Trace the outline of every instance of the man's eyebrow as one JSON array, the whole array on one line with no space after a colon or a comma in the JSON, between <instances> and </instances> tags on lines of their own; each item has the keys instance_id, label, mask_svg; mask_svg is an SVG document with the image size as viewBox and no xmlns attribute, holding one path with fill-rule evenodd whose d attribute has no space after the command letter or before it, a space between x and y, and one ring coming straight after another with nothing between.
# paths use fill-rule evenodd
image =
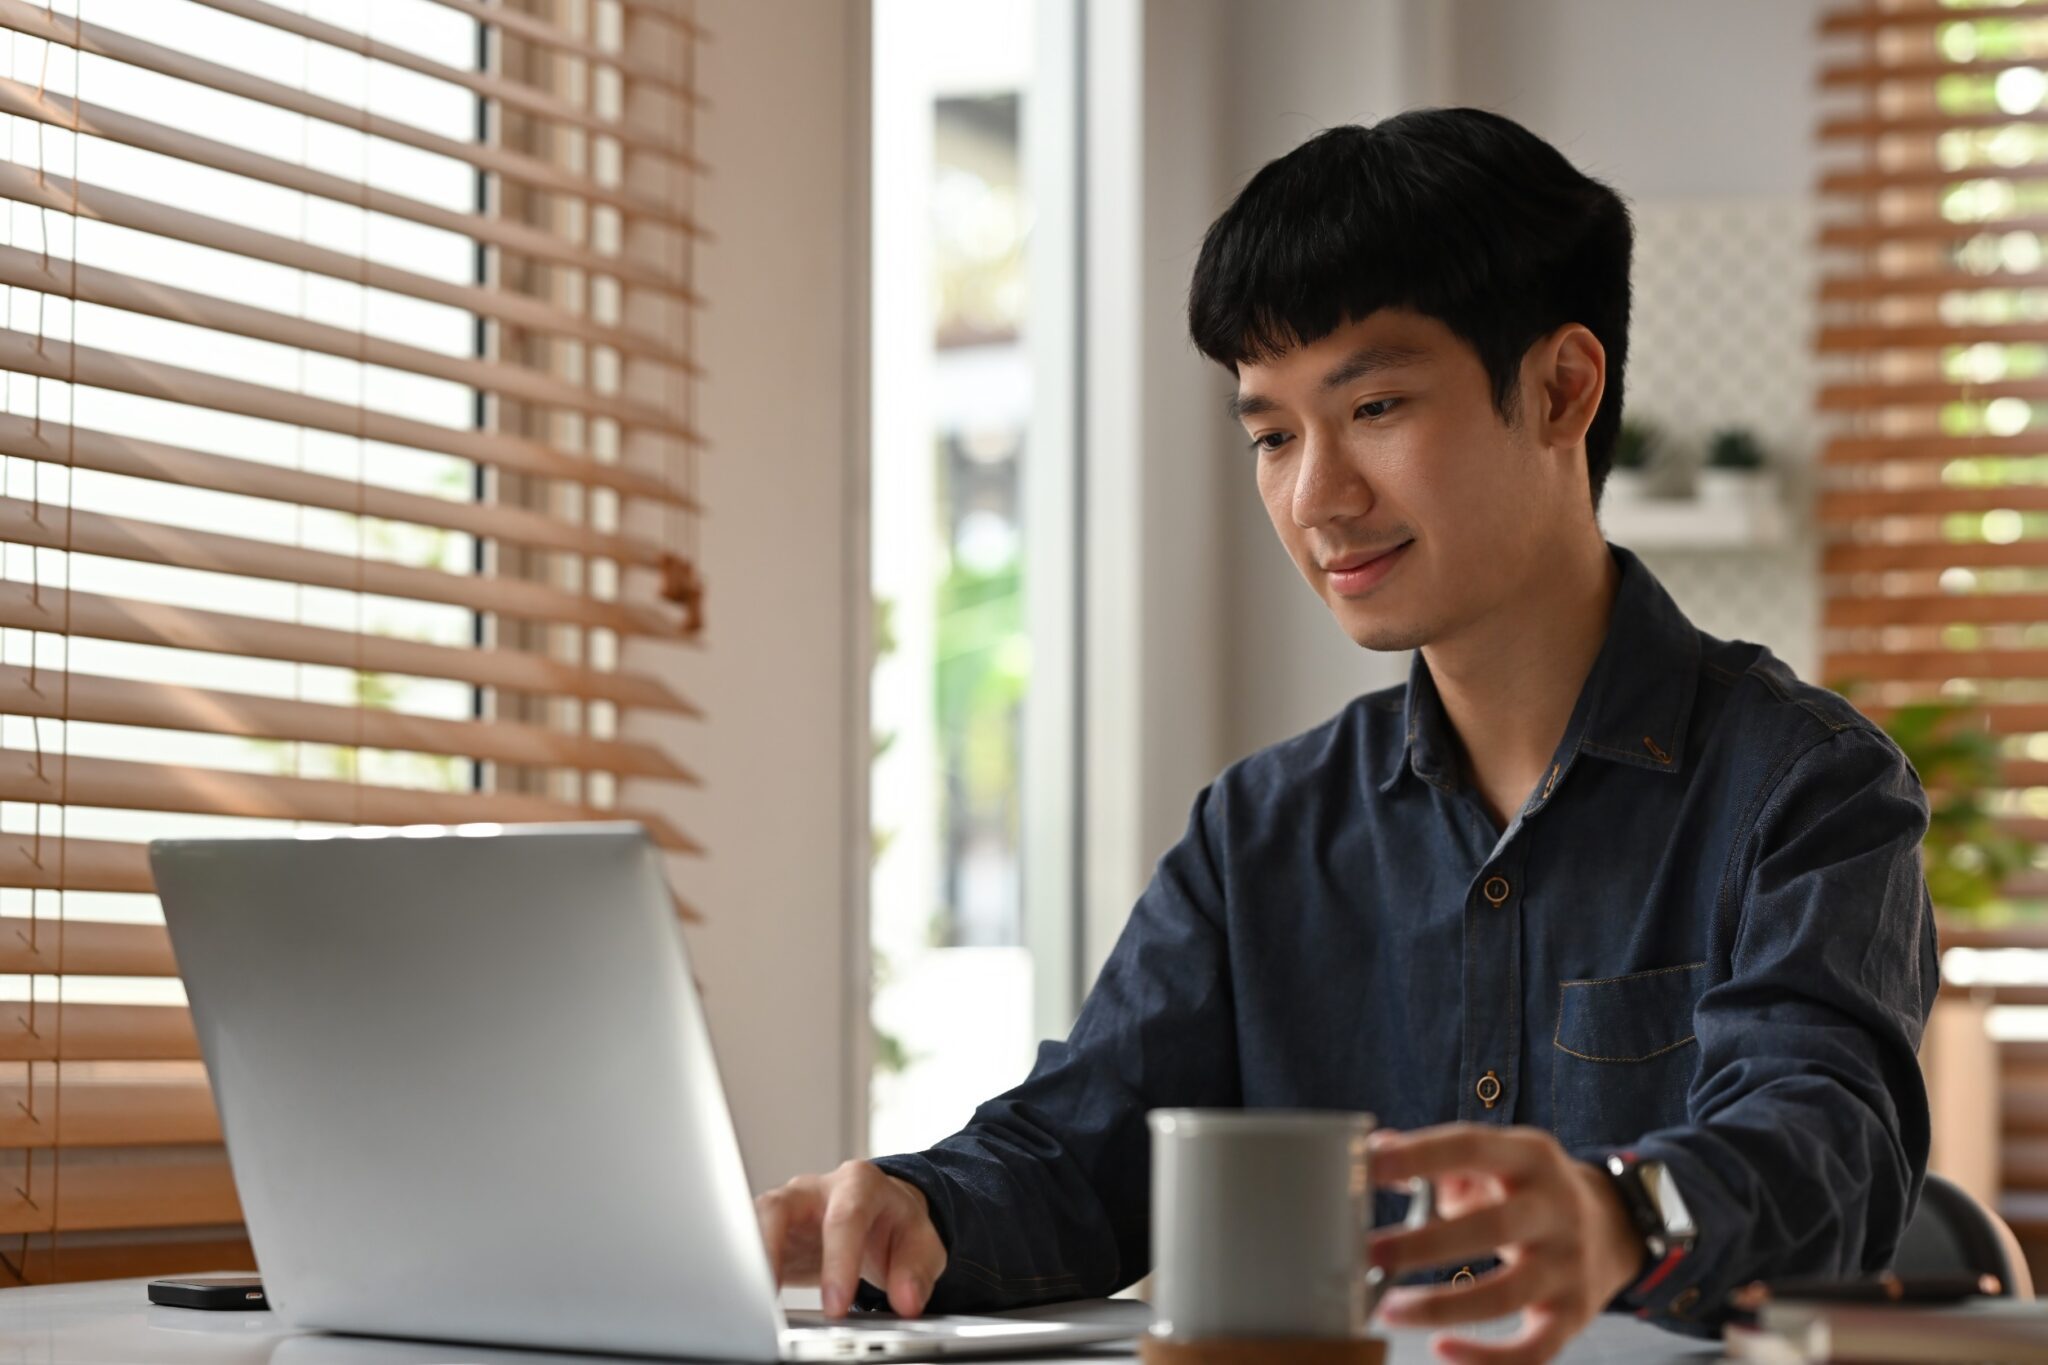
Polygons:
<instances>
[{"instance_id":1,"label":"man's eyebrow","mask_svg":"<svg viewBox=\"0 0 2048 1365\"><path fill-rule=\"evenodd\" d=\"M1331 369L1324 377L1320 386L1323 391L1336 389L1376 371L1414 363L1427 359L1430 353L1422 348L1403 345L1371 345L1357 349ZM1279 405L1272 399L1261 395L1240 393L1231 399L1228 408L1230 417L1234 420L1275 410Z\"/></svg>"}]
</instances>

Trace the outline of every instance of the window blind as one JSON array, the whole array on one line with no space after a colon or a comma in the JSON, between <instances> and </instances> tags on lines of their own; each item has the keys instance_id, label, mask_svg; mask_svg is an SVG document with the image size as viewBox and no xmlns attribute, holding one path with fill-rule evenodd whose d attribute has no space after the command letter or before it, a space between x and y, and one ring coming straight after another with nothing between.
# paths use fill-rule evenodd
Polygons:
<instances>
[{"instance_id":1,"label":"window blind","mask_svg":"<svg viewBox=\"0 0 2048 1365\"><path fill-rule=\"evenodd\" d=\"M1832 48L1819 76L1828 109L1822 124L1822 324L1815 339L1825 376L1817 404L1839 420L1823 454L1826 479L1817 510L1825 538L1825 673L1875 715L1930 698L1970 703L2001 742L2003 787L1989 798L2010 829L2034 841L2048 834L2048 438L2043 419L2048 390L2048 272L2040 235L2048 223L2048 4L1903 4L1839 6L1820 21ZM2013 889L2038 897L2048 886L2031 871Z\"/></svg>"},{"instance_id":2,"label":"window blind","mask_svg":"<svg viewBox=\"0 0 2048 1365\"><path fill-rule=\"evenodd\" d=\"M1819 408L1838 419L1824 450L1819 520L1824 536L1824 674L1879 720L1914 702L1953 702L1995 743L2000 762L1992 791L1966 794L1929 779L1936 809L1973 796L2026 851L2048 835L2048 428L2048 275L2042 236L2048 220L2048 3L1921 3L1841 5L1823 14L1822 253ZM2038 1044L2002 1048L1999 1209L2024 1239L2048 1234L2048 1128ZM2040 940L2038 932L1950 925L1942 943L2010 947ZM2003 887L2021 908L2048 899L2039 850Z\"/></svg>"},{"instance_id":3,"label":"window blind","mask_svg":"<svg viewBox=\"0 0 2048 1365\"><path fill-rule=\"evenodd\" d=\"M181 1272L251 1262L216 1119L148 874L145 843L157 835L270 833L348 825L638 818L671 853L699 852L660 794L696 780L677 754L625 737L634 713L698 714L674 681L621 668L622 644L636 638L698 639L704 616L697 539L693 252L709 236L695 217L695 58L706 37L683 0L0 0L0 762L0 1283Z\"/></svg>"}]
</instances>

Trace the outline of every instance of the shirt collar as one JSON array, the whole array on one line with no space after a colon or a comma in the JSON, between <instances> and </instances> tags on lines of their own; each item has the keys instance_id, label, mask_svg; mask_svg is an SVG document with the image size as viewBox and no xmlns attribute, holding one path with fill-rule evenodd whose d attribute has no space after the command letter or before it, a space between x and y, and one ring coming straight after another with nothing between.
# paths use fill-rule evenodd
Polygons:
<instances>
[{"instance_id":1,"label":"shirt collar","mask_svg":"<svg viewBox=\"0 0 2048 1365\"><path fill-rule=\"evenodd\" d=\"M1696 690L1701 649L1699 633L1640 559L1625 547L1608 545L1620 573L1607 633L1578 697L1548 777L1529 806L1540 806L1579 753L1663 773L1683 770L1686 730ZM1404 707L1404 737L1378 787L1390 792L1405 770L1447 791L1459 786L1457 751L1445 712L1421 650L1413 654Z\"/></svg>"}]
</instances>

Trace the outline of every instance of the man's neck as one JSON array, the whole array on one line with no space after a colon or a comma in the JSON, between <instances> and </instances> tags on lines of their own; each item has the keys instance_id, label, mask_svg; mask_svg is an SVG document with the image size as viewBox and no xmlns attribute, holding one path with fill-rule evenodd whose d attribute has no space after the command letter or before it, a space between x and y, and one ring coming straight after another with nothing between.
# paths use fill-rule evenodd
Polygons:
<instances>
[{"instance_id":1,"label":"man's neck","mask_svg":"<svg viewBox=\"0 0 2048 1365\"><path fill-rule=\"evenodd\" d=\"M1421 647L1464 761L1465 771L1498 822L1505 826L1546 771L1607 632L1619 571L1605 541L1597 535L1574 538L1527 594L1450 638Z\"/></svg>"}]
</instances>

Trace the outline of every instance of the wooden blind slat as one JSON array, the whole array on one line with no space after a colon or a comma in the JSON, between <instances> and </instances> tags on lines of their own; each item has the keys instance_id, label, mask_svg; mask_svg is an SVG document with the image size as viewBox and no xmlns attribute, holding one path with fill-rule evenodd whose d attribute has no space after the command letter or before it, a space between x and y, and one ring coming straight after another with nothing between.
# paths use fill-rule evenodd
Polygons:
<instances>
[{"instance_id":1,"label":"wooden blind slat","mask_svg":"<svg viewBox=\"0 0 2048 1365\"><path fill-rule=\"evenodd\" d=\"M1830 679L1888 679L1942 681L1957 678L2036 678L2048 673L2048 650L2015 648L2006 650L1845 651L1826 654L1823 675Z\"/></svg>"},{"instance_id":2,"label":"wooden blind slat","mask_svg":"<svg viewBox=\"0 0 2048 1365\"><path fill-rule=\"evenodd\" d=\"M1971 181L1988 180L2027 182L2048 179L2048 167L2037 163L2009 166L1978 164L1953 168L1935 164L1911 165L1877 170L1827 172L1820 178L1820 188L1825 193L1840 195L1872 195L1902 189L1934 189Z\"/></svg>"},{"instance_id":3,"label":"wooden blind slat","mask_svg":"<svg viewBox=\"0 0 2048 1365\"><path fill-rule=\"evenodd\" d=\"M1908 465L1934 463L1977 457L2034 456L2048 454L2048 432L2036 432L2010 436L1963 436L1839 437L1823 444L1822 461L1831 464L1887 464Z\"/></svg>"},{"instance_id":4,"label":"wooden blind slat","mask_svg":"<svg viewBox=\"0 0 2048 1365\"><path fill-rule=\"evenodd\" d=\"M255 695L69 672L54 686L47 674L38 682L25 667L0 665L0 713L333 745L419 752L519 765L550 766L694 783L696 776L664 752L650 745L597 738L504 719L467 721Z\"/></svg>"},{"instance_id":5,"label":"wooden blind slat","mask_svg":"<svg viewBox=\"0 0 2048 1365\"><path fill-rule=\"evenodd\" d=\"M2044 58L2010 57L1960 61L1943 58L1909 59L1846 63L1822 67L1820 84L1827 89L1865 87L1927 81L1956 76L1994 76L2008 70L2042 66Z\"/></svg>"},{"instance_id":6,"label":"wooden blind slat","mask_svg":"<svg viewBox=\"0 0 2048 1365\"><path fill-rule=\"evenodd\" d=\"M1823 14L1819 30L1825 35L1872 33L1881 31L1932 27L1950 23L1978 20L2002 21L2048 17L2048 4L2035 3L1969 5L1905 4L1883 9L1866 7L1833 9Z\"/></svg>"},{"instance_id":7,"label":"wooden blind slat","mask_svg":"<svg viewBox=\"0 0 2048 1365\"><path fill-rule=\"evenodd\" d=\"M60 835L0 834L0 887L50 891L62 889L102 892L149 892L154 890L145 845Z\"/></svg>"},{"instance_id":8,"label":"wooden blind slat","mask_svg":"<svg viewBox=\"0 0 2048 1365\"><path fill-rule=\"evenodd\" d=\"M116 29L59 15L21 0L0 0L0 26L29 36L191 82L204 87L431 152L538 189L637 212L658 213L665 207L660 201L569 172L557 164L508 151L494 144L446 137L412 124L125 34Z\"/></svg>"},{"instance_id":9,"label":"wooden blind slat","mask_svg":"<svg viewBox=\"0 0 2048 1365\"><path fill-rule=\"evenodd\" d=\"M687 496L634 469L579 458L540 442L465 428L454 428L184 368L9 330L0 330L0 368L326 431L453 456L509 470L606 487L625 495L684 506Z\"/></svg>"},{"instance_id":10,"label":"wooden blind slat","mask_svg":"<svg viewBox=\"0 0 2048 1365\"><path fill-rule=\"evenodd\" d=\"M0 413L0 454L73 467L455 531L501 542L574 553L646 568L659 568L666 552L641 537L599 530L515 505L420 494L344 478L27 417Z\"/></svg>"},{"instance_id":11,"label":"wooden blind slat","mask_svg":"<svg viewBox=\"0 0 2048 1365\"><path fill-rule=\"evenodd\" d=\"M606 324L588 314L553 305L531 296L449 281L144 199L118 190L0 161L0 197L160 236L466 311L515 327L609 347L625 355L697 376L702 372L688 353L659 335Z\"/></svg>"},{"instance_id":12,"label":"wooden blind slat","mask_svg":"<svg viewBox=\"0 0 2048 1365\"><path fill-rule=\"evenodd\" d=\"M709 108L711 102L701 90L677 83L675 65L665 65L630 47L613 51L550 23L538 14L527 14L487 0L434 0L434 4L474 18L526 43L614 68L637 82L686 100L698 108ZM709 43L712 35L688 17L669 15L668 22L690 37L691 43ZM243 5L245 0L198 0L203 4L219 4L220 9Z\"/></svg>"},{"instance_id":13,"label":"wooden blind slat","mask_svg":"<svg viewBox=\"0 0 2048 1365\"><path fill-rule=\"evenodd\" d=\"M229 574L468 607L521 618L593 626L632 635L673 636L680 632L678 616L644 604L607 602L531 581L420 568L73 509L52 510L18 499L0 498L0 541Z\"/></svg>"},{"instance_id":14,"label":"wooden blind slat","mask_svg":"<svg viewBox=\"0 0 2048 1365\"><path fill-rule=\"evenodd\" d=\"M2048 398L2048 379L2011 379L1992 382L1900 382L1869 384L1825 384L1818 390L1817 405L1823 411L1864 411L1884 408L1923 407L1963 402L1981 402L2003 397L2030 399Z\"/></svg>"},{"instance_id":15,"label":"wooden blind slat","mask_svg":"<svg viewBox=\"0 0 2048 1365\"><path fill-rule=\"evenodd\" d=\"M606 701L633 708L700 716L701 711L662 681L636 674L586 668L525 650L457 647L81 592L0 581L0 626L110 640L457 681L521 692Z\"/></svg>"},{"instance_id":16,"label":"wooden blind slat","mask_svg":"<svg viewBox=\"0 0 2048 1365\"><path fill-rule=\"evenodd\" d=\"M0 1148L55 1149L219 1144L222 1133L204 1069L193 1063L78 1064L65 1072L59 1096L58 1067L45 1065L13 1067L14 1077L0 1075Z\"/></svg>"},{"instance_id":17,"label":"wooden blind slat","mask_svg":"<svg viewBox=\"0 0 2048 1365\"><path fill-rule=\"evenodd\" d=\"M1940 270L1902 273L1895 275L1870 275L1851 268L1822 280L1818 293L1821 302L1863 302L1980 291L2048 287L2048 270L2023 271L2002 269L1986 271Z\"/></svg>"},{"instance_id":18,"label":"wooden blind slat","mask_svg":"<svg viewBox=\"0 0 2048 1365\"><path fill-rule=\"evenodd\" d=\"M2048 342L2048 322L2020 322L2016 323L1952 325L1929 323L1831 327L1818 330L1814 338L1814 348L1822 353L1885 350L1899 351L1953 347L1985 343L2006 344Z\"/></svg>"},{"instance_id":19,"label":"wooden blind slat","mask_svg":"<svg viewBox=\"0 0 2048 1365\"><path fill-rule=\"evenodd\" d=\"M673 72L664 72L646 62L636 62L630 49L614 52L571 33L541 17L507 8L493 0L432 0L436 4L490 24L535 44L547 46L565 53L616 66L628 74L653 80L656 84L673 79ZM659 17L688 34L694 42L709 44L713 36L689 16L678 11L650 6L637 6L635 14ZM239 7L246 0L199 0L222 8ZM688 91L701 99L701 92Z\"/></svg>"},{"instance_id":20,"label":"wooden blind slat","mask_svg":"<svg viewBox=\"0 0 2048 1365\"><path fill-rule=\"evenodd\" d=\"M160 1060L197 1061L201 1056L188 1009L175 1005L124 1005L43 1001L39 1002L0 1002L0 1062L115 1061Z\"/></svg>"},{"instance_id":21,"label":"wooden blind slat","mask_svg":"<svg viewBox=\"0 0 2048 1365\"><path fill-rule=\"evenodd\" d=\"M586 131L614 136L640 147L671 155L680 155L659 136L649 136L529 85L450 66L406 49L257 0L199 0L208 6L444 81L527 114ZM489 5L486 22L499 23L507 11ZM695 169L703 169L691 159L684 163Z\"/></svg>"},{"instance_id":22,"label":"wooden blind slat","mask_svg":"<svg viewBox=\"0 0 2048 1365\"><path fill-rule=\"evenodd\" d=\"M502 219L480 217L238 147L5 78L0 78L0 112L107 140L269 184L465 236L549 264L579 269L673 296L687 303L702 303L690 290L658 269L630 257L602 255L551 232Z\"/></svg>"},{"instance_id":23,"label":"wooden blind slat","mask_svg":"<svg viewBox=\"0 0 2048 1365\"><path fill-rule=\"evenodd\" d=\"M1825 247L1871 248L1894 244L1942 245L1963 242L1986 234L2039 233L2048 230L2048 215L2014 215L2005 217L1966 221L1918 217L1882 223L1837 223L1819 229L1819 244Z\"/></svg>"},{"instance_id":24,"label":"wooden blind slat","mask_svg":"<svg viewBox=\"0 0 2048 1365\"><path fill-rule=\"evenodd\" d=\"M2003 484L1989 487L1955 486L1888 488L1834 488L1820 495L1816 508L1822 520L1830 524L1867 524L1892 517L1926 517L1957 513L1979 513L1996 510L2048 511L2048 485Z\"/></svg>"},{"instance_id":25,"label":"wooden blind slat","mask_svg":"<svg viewBox=\"0 0 2048 1365\"><path fill-rule=\"evenodd\" d=\"M468 821L539 822L639 819L659 846L675 852L700 852L697 844L661 816L618 809L595 809L545 797L505 791L446 791L389 787L363 782L305 778L90 757L75 754L46 756L19 750L0 750L0 800L344 824L454 824Z\"/></svg>"},{"instance_id":26,"label":"wooden blind slat","mask_svg":"<svg viewBox=\"0 0 2048 1365\"><path fill-rule=\"evenodd\" d=\"M0 975L53 974L70 973L93 976L176 976L177 970L166 933L160 925L103 922L12 916L0 917Z\"/></svg>"},{"instance_id":27,"label":"wooden blind slat","mask_svg":"<svg viewBox=\"0 0 2048 1365\"><path fill-rule=\"evenodd\" d=\"M154 282L13 247L0 247L0 283L107 306L460 384L524 403L610 418L627 427L643 428L683 440L693 434L671 415L617 395L606 394L529 367L456 356Z\"/></svg>"},{"instance_id":28,"label":"wooden blind slat","mask_svg":"<svg viewBox=\"0 0 2048 1365\"><path fill-rule=\"evenodd\" d=\"M2018 540L2008 544L1980 542L1931 543L1838 543L1825 546L1822 557L1823 570L1830 573L1871 572L1910 569L1938 570L1954 567L2035 567L2048 565L2048 541Z\"/></svg>"},{"instance_id":29,"label":"wooden blind slat","mask_svg":"<svg viewBox=\"0 0 2048 1365\"><path fill-rule=\"evenodd\" d=\"M240 1207L224 1152L215 1152L209 1159L193 1161L147 1161L116 1164L89 1163L66 1159L30 1161L26 1189L0 1179L0 1234L234 1224L241 1219Z\"/></svg>"},{"instance_id":30,"label":"wooden blind slat","mask_svg":"<svg viewBox=\"0 0 2048 1365\"><path fill-rule=\"evenodd\" d=\"M1818 137L1823 142L1870 143L1884 138L1919 137L1959 130L1986 130L2015 125L2037 125L2048 122L2048 113L2036 111L2030 113L2008 114L2003 112L1969 115L1938 113L1873 116L1843 116L1827 118L1819 124Z\"/></svg>"},{"instance_id":31,"label":"wooden blind slat","mask_svg":"<svg viewBox=\"0 0 2048 1365\"><path fill-rule=\"evenodd\" d=\"M1845 592L1830 596L1824 608L1824 625L1834 628L1967 623L1998 624L2029 624L2048 621L2048 594L2006 593L1864 595Z\"/></svg>"}]
</instances>

